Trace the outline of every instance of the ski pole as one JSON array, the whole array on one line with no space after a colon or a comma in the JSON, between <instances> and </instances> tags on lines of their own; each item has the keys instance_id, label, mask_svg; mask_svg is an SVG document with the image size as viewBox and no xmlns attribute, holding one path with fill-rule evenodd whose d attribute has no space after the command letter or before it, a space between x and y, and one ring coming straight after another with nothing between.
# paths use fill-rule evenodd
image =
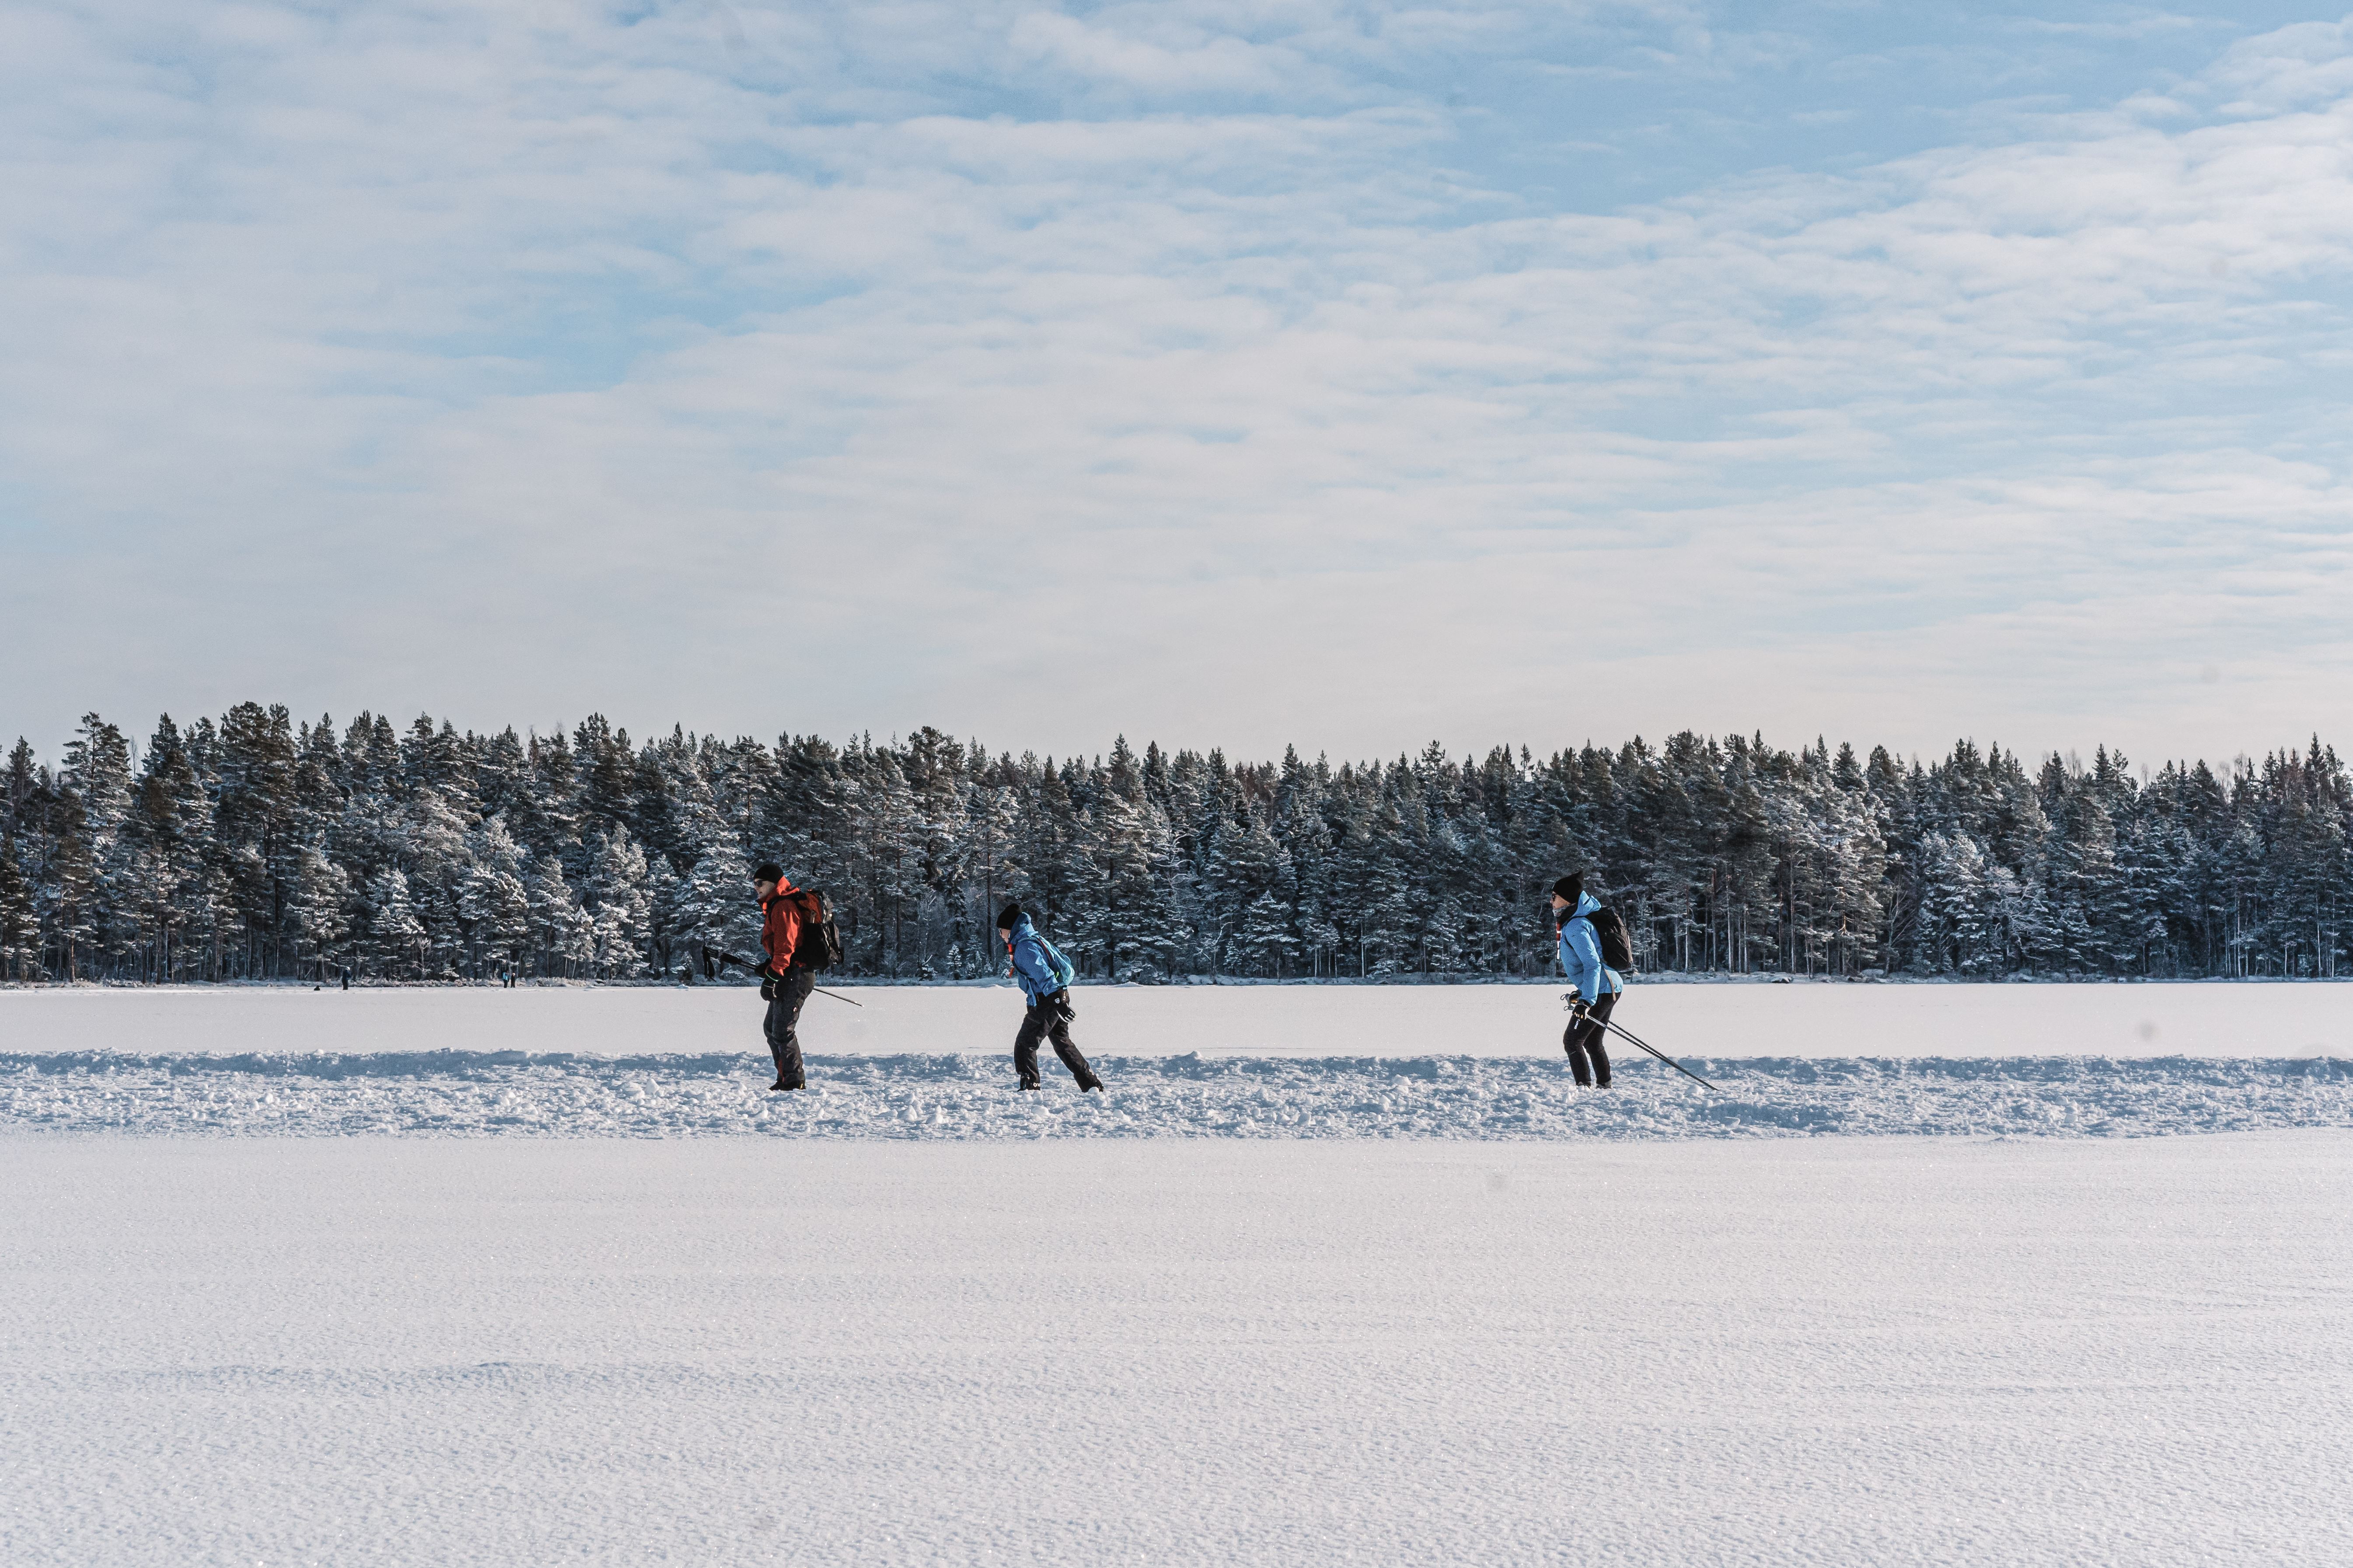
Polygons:
<instances>
[{"instance_id":1,"label":"ski pole","mask_svg":"<svg viewBox=\"0 0 2353 1568\"><path fill-rule=\"evenodd\" d=\"M1715 1092L1723 1092L1718 1086L1683 1067L1671 1058L1657 1050L1628 1031L1606 1018L1593 1017L1589 1013L1587 1017L1610 1032L1620 1036L1682 1074Z\"/></svg>"},{"instance_id":2,"label":"ski pole","mask_svg":"<svg viewBox=\"0 0 2353 1568\"><path fill-rule=\"evenodd\" d=\"M1682 1074L1715 1092L1722 1092L1719 1087L1684 1068L1671 1058L1658 1051L1627 1031L1607 1019L1600 1019L1604 1027L1623 1037Z\"/></svg>"},{"instance_id":3,"label":"ski pole","mask_svg":"<svg viewBox=\"0 0 2353 1568\"><path fill-rule=\"evenodd\" d=\"M702 950L707 974L712 973L715 966L732 965L756 972L761 966L726 952L712 950L706 946ZM826 995L861 1008L862 1003L823 988L812 986L813 993Z\"/></svg>"}]
</instances>

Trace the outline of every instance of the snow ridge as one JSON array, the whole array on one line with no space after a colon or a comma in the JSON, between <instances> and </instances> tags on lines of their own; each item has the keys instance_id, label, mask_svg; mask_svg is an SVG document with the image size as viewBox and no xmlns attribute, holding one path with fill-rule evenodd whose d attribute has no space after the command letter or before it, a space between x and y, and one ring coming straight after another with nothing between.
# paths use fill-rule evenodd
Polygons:
<instances>
[{"instance_id":1,"label":"snow ridge","mask_svg":"<svg viewBox=\"0 0 2353 1568\"><path fill-rule=\"evenodd\" d=\"M2057 1058L1684 1059L1723 1089L1714 1095L1645 1058L1621 1064L1609 1092L1577 1090L1558 1058L1101 1058L1110 1095L1080 1097L1050 1062L1046 1093L1018 1095L1003 1054L811 1057L808 1095L769 1094L766 1058L730 1053L610 1058L515 1050L221 1056L0 1052L0 1131L248 1136L421 1135L598 1137L744 1135L956 1140L1044 1137L1407 1138L1561 1141L1884 1135L2106 1137L2353 1125L2353 1061L2338 1058L2269 1059Z\"/></svg>"}]
</instances>

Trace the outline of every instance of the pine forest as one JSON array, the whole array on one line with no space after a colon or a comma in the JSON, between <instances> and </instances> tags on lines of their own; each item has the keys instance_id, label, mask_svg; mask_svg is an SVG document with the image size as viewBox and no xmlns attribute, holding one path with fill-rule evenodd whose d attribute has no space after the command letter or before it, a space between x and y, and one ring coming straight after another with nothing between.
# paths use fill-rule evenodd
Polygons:
<instances>
[{"instance_id":1,"label":"pine forest","mask_svg":"<svg viewBox=\"0 0 2353 1568\"><path fill-rule=\"evenodd\" d=\"M143 743L92 713L53 763L18 740L7 761L0 836L0 979L17 981L473 980L508 970L543 978L693 979L701 950L757 951L751 867L771 858L834 903L851 976L949 979L995 973L994 910L1017 898L1092 979L1535 977L1552 969L1551 882L1574 869L1628 921L1641 971L1847 976L2334 976L2341 958L2353 791L2335 752L2318 742L2253 762L2136 768L2118 753L2031 760L1964 742L1936 761L1694 734L1537 756L1506 748L1455 759L1438 745L1387 763L1255 762L1119 742L1095 760L1000 754L928 728L892 742L670 735L642 745L593 715L568 734L461 733L447 721L296 722L285 708L245 704L183 728L165 717Z\"/></svg>"}]
</instances>

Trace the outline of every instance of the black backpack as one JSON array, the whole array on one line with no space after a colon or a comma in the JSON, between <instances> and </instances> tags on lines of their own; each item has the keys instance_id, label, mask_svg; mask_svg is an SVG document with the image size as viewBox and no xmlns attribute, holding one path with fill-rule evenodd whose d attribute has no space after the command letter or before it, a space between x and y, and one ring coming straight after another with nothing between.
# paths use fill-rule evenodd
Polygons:
<instances>
[{"instance_id":1,"label":"black backpack","mask_svg":"<svg viewBox=\"0 0 2353 1568\"><path fill-rule=\"evenodd\" d=\"M831 904L821 889L796 889L788 896L794 900L801 922L793 952L792 967L822 970L839 966L843 961L843 948Z\"/></svg>"},{"instance_id":2,"label":"black backpack","mask_svg":"<svg viewBox=\"0 0 2353 1568\"><path fill-rule=\"evenodd\" d=\"M1571 916L1588 920L1593 929L1602 961L1607 967L1624 973L1634 966L1628 931L1621 918L1613 909L1604 906L1582 916Z\"/></svg>"}]
</instances>

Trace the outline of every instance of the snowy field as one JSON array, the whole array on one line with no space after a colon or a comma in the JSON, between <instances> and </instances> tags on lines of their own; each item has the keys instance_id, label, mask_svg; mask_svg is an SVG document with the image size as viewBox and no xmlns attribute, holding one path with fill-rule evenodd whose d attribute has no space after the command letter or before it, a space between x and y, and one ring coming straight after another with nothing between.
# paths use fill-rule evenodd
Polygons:
<instances>
[{"instance_id":1,"label":"snowy field","mask_svg":"<svg viewBox=\"0 0 2353 1568\"><path fill-rule=\"evenodd\" d=\"M1045 1095L1011 1092L1009 989L860 987L863 1009L811 1002L812 1094L770 1095L754 995L736 988L0 991L0 1563L95 1564L489 1563L2337 1563L2353 1560L2353 1089L2352 991L2325 985L1854 986L1643 986L1621 1016L1721 1084L1713 1095L1628 1049L1609 1092L1577 1091L1560 1056L1557 994L1537 986L1083 989L1078 1027L1112 1091L1082 1098L1050 1059Z\"/></svg>"},{"instance_id":2,"label":"snowy field","mask_svg":"<svg viewBox=\"0 0 2353 1568\"><path fill-rule=\"evenodd\" d=\"M862 1008L815 997L806 1022L812 1094L771 1096L756 995L744 988L48 990L0 992L0 1131L165 1134L678 1136L723 1134L906 1139L1174 1136L1624 1140L1889 1134L2105 1136L2353 1126L2353 986L2255 984L2031 986L1724 984L1639 986L1617 1016L1722 1089L1710 1094L1620 1042L1616 1084L1606 1095L1577 1092L1557 1046L1563 1018L1556 992L1535 986L1082 988L1078 1034L1112 1090L1082 1100L1050 1060L1046 1096L1012 1095L1008 1042L1020 1005L1008 988L858 988Z\"/></svg>"},{"instance_id":3,"label":"snowy field","mask_svg":"<svg viewBox=\"0 0 2353 1568\"><path fill-rule=\"evenodd\" d=\"M1636 984L1622 1007L1628 1025L1662 1049L1713 1058L2053 1056L2266 1058L2353 1057L2353 984L1988 984L1718 982ZM0 988L0 1051L250 1054L531 1050L597 1056L706 1055L759 1049L760 1002L749 986L607 987L311 989L301 987ZM1079 986L1080 1039L1089 1050L1121 1056L1380 1057L1556 1055L1561 1021L1558 985ZM1011 986L882 987L842 985L863 1007L813 997L803 1025L809 1049L828 1054L918 1055L1008 1052L1022 1005Z\"/></svg>"},{"instance_id":4,"label":"snowy field","mask_svg":"<svg viewBox=\"0 0 2353 1568\"><path fill-rule=\"evenodd\" d=\"M861 1143L765 1141L0 1138L11 1221L0 1233L0 1560L14 1564L938 1563L2337 1564L2353 1561L2353 1136L2294 1132L2137 1141L1883 1139L1482 1146L1421 1142Z\"/></svg>"}]
</instances>

